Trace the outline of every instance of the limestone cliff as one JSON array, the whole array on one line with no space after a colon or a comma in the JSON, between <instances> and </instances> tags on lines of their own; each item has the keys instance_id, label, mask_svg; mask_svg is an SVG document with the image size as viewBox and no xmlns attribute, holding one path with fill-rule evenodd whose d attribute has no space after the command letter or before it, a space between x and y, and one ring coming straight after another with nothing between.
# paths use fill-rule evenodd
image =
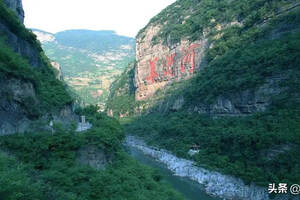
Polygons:
<instances>
[{"instance_id":1,"label":"limestone cliff","mask_svg":"<svg viewBox=\"0 0 300 200\"><path fill-rule=\"evenodd\" d=\"M118 117L122 118L123 117L127 117L130 115L134 115L139 113L139 109L135 102L135 88L136 90L134 83L134 72L136 67L136 63L130 63L128 67L121 75L119 79L115 80L112 84L110 88L110 95L108 99L106 110L107 114L110 116Z\"/></svg>"},{"instance_id":2,"label":"limestone cliff","mask_svg":"<svg viewBox=\"0 0 300 200\"><path fill-rule=\"evenodd\" d=\"M10 134L18 132L21 133L28 131L47 129L50 120L61 123L66 124L77 120L77 116L73 113L72 104L72 100L63 83L56 79L54 70L52 68L50 63L44 54L36 38L31 32L27 30L23 24L24 18L24 13L21 0L1 0L0 3L0 86L0 135ZM56 77L60 78L59 72Z\"/></svg>"},{"instance_id":3,"label":"limestone cliff","mask_svg":"<svg viewBox=\"0 0 300 200\"><path fill-rule=\"evenodd\" d=\"M136 94L136 100L140 100L147 99L152 96L158 89L162 88L167 84L174 81L178 81L188 79L203 67L205 62L204 56L204 52L208 44L207 39L201 39L193 42L183 39L178 43L171 46L165 45L161 41L157 44L153 45L152 40L158 33L160 31L161 25L150 25L145 31L142 36L137 37L136 53L137 67L135 73L135 83L137 87Z\"/></svg>"},{"instance_id":4,"label":"limestone cliff","mask_svg":"<svg viewBox=\"0 0 300 200\"><path fill-rule=\"evenodd\" d=\"M29 33L24 33L23 31L19 31L16 27L17 25L16 24L19 23L23 25L24 19L24 13L21 0L3 0L4 4L1 1L1 8L5 5L11 10L9 11L13 11L19 20L19 22L17 22L13 20L15 24L11 24L13 23L8 19L12 18L11 12L9 13L5 13L4 9L3 11L2 11L5 16L4 18L4 16L0 18L0 34L4 34L7 39L7 42L10 47L17 53L21 54L23 57L27 57L28 58L31 65L35 67L38 67L43 65L43 63L40 57L40 51L41 49L31 47L35 44L35 40L34 36L29 36Z\"/></svg>"},{"instance_id":5,"label":"limestone cliff","mask_svg":"<svg viewBox=\"0 0 300 200\"><path fill-rule=\"evenodd\" d=\"M22 4L22 1L20 0L3 0L7 7L13 10L16 14L19 19L23 24L24 21L24 12Z\"/></svg>"},{"instance_id":6,"label":"limestone cliff","mask_svg":"<svg viewBox=\"0 0 300 200\"><path fill-rule=\"evenodd\" d=\"M1 87L0 94L1 98L0 99L0 135L15 132L24 132L28 128L30 119L36 118L36 116L33 110L29 110L31 106L38 107L38 103L36 95L32 83L12 78L12 79L5 80L1 79L0 83ZM25 99L30 101L24 101Z\"/></svg>"},{"instance_id":7,"label":"limestone cliff","mask_svg":"<svg viewBox=\"0 0 300 200\"><path fill-rule=\"evenodd\" d=\"M61 69L60 64L56 62L51 62L51 64L56 71L56 78L59 80L63 80L63 77Z\"/></svg>"},{"instance_id":8,"label":"limestone cliff","mask_svg":"<svg viewBox=\"0 0 300 200\"><path fill-rule=\"evenodd\" d=\"M251 32L255 30L260 38L256 40L269 40L278 39L285 34L295 31L300 26L293 22L288 22L284 24L274 24L276 20L288 19L288 14L295 15L298 11L299 3L296 1L287 2L281 1L277 4L270 3L268 8L263 6L259 7L256 19L251 19L254 11L248 10L242 18L233 8L238 5L232 1L227 1L222 5L226 7L228 13L232 13L231 17L225 18L220 11L208 17L202 14L210 11L203 8L211 5L212 12L222 4L210 5L210 1L190 1L184 2L176 2L168 7L159 14L153 18L145 28L141 30L137 36L136 53L136 59L137 63L134 80L136 88L135 99L138 102L143 100L149 104L152 104L145 107L155 107L155 111L165 112L185 108L192 112L205 113L221 115L237 115L250 114L256 112L265 111L272 103L272 99L283 91L280 87L281 82L288 79L287 71L282 71L279 73L270 73L262 78L265 79L259 84L242 88L236 88L235 91L222 91L220 90L218 94L214 94L214 100L208 103L205 96L211 96L210 91L206 91L208 95L203 94L203 96L192 103L192 99L187 100L184 93L184 89L179 93L175 85L179 83L185 84L186 80L201 76L209 70L204 70L206 67L213 68L215 60L241 45L245 45L247 40L252 41L254 36ZM212 74L209 82L213 91L221 76ZM236 72L230 72L223 69L225 75L229 77ZM199 85L190 84L189 88L194 87L202 87L200 83L196 83ZM236 85L236 80L228 80L232 85ZM246 72L239 79L247 76ZM244 5L243 1L238 4ZM178 85L182 88L186 87Z\"/></svg>"},{"instance_id":9,"label":"limestone cliff","mask_svg":"<svg viewBox=\"0 0 300 200\"><path fill-rule=\"evenodd\" d=\"M291 173L292 182L298 182L300 178L290 171L282 175L277 169L284 170L288 166L298 171L299 140L300 70L299 66L300 50L300 1L269 1L265 0L255 1L247 0L239 1L186 0L175 2L153 18L145 28L141 30L137 37L137 65L135 70L136 100L135 108L143 108L144 113L124 126L127 133L141 136L148 144L160 149L166 149L179 157L190 159L205 170L196 169L193 163L187 160L182 162L164 151L149 148L137 144L137 148L163 162L176 174L185 176L204 184L207 192L228 199L269 199L266 185L276 179L285 181ZM271 159L264 155L270 148L283 153L275 159ZM211 174L208 169L219 171L217 176ZM281 146L288 146L289 150L281 152ZM220 173L236 176L228 179ZM289 199L289 197L276 196L277 199ZM251 182L261 186L256 188ZM190 166L181 164L190 162ZM188 154L192 150L195 155ZM278 169L272 168L278 165Z\"/></svg>"}]
</instances>

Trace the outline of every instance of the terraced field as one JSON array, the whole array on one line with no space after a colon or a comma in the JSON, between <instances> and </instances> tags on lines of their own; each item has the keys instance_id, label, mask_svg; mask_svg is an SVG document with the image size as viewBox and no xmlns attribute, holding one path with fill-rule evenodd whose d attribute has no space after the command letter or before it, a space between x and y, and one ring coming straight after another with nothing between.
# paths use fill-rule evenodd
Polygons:
<instances>
[{"instance_id":1,"label":"terraced field","mask_svg":"<svg viewBox=\"0 0 300 200\"><path fill-rule=\"evenodd\" d=\"M113 31L100 31L78 30L72 30L61 32L54 34L48 33L44 31L32 29L37 36L47 56L54 62L58 64L61 70L64 81L71 87L78 96L78 100L83 104L97 104L103 109L108 98L110 85L122 72L127 65L135 56L135 39L118 35Z\"/></svg>"}]
</instances>

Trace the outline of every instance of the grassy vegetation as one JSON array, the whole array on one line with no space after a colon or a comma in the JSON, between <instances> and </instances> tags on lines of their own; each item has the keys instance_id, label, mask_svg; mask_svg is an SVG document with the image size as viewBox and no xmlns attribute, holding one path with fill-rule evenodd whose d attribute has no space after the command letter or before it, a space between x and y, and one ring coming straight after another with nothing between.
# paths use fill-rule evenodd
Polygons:
<instances>
[{"instance_id":1,"label":"grassy vegetation","mask_svg":"<svg viewBox=\"0 0 300 200\"><path fill-rule=\"evenodd\" d=\"M32 103L32 99L24 99L24 105L28 111L29 117L36 117L42 114L43 112L55 109L59 109L68 104L72 103L72 99L66 90L66 86L61 82L56 79L55 73L48 59L45 55L39 43L36 39L36 37L31 31L27 30L23 24L18 19L14 12L6 7L2 0L0 2L0 19L9 29L12 32L18 37L30 43L34 49L35 49L39 52L42 62L41 66L35 69L29 64L27 59L23 58L21 55L14 53L12 49L6 44L6 40L5 33L1 33L0 38L0 75L2 80L14 78L23 80L25 82L29 82L33 84L38 98L40 102L39 109Z\"/></svg>"},{"instance_id":2,"label":"grassy vegetation","mask_svg":"<svg viewBox=\"0 0 300 200\"><path fill-rule=\"evenodd\" d=\"M182 112L174 113L170 113L166 115L158 114L153 114L139 118L137 120L126 125L126 132L144 137L149 144L169 150L177 155L177 156L195 160L199 166L240 177L248 183L254 182L265 187L269 182L283 182L292 183L300 181L300 159L299 155L300 147L300 106L297 107L275 110L265 113L256 114L252 116L241 118L221 117L217 119L213 119L207 116ZM200 153L192 157L187 154L193 144L198 144L200 147ZM288 150L283 150L286 145ZM278 151L278 154L271 154Z\"/></svg>"},{"instance_id":3,"label":"grassy vegetation","mask_svg":"<svg viewBox=\"0 0 300 200\"><path fill-rule=\"evenodd\" d=\"M7 79L16 78L33 84L37 95L41 103L40 108L35 108L36 105L31 104L31 102L26 103L24 99L24 104L29 106L33 106L32 108L28 108L29 110L33 110L32 115L40 115L39 110L48 111L54 109L61 109L64 105L72 103L72 99L66 90L66 86L60 81L56 79L54 71L47 58L41 54L45 65L44 67L34 68L29 64L27 60L20 55L13 52L6 44L3 38L1 38L0 43L0 75L3 80Z\"/></svg>"},{"instance_id":4,"label":"grassy vegetation","mask_svg":"<svg viewBox=\"0 0 300 200\"><path fill-rule=\"evenodd\" d=\"M163 40L164 44L173 44L179 42L181 38L187 38L192 41L203 37L203 31L208 29L215 30L217 24L226 24L234 21L243 22L244 26L244 30L246 30L256 24L256 23L263 22L265 18L273 15L289 4L296 3L296 0L287 1L285 0L272 1L266 0L252 0L254 1L246 0L237 1L225 0L185 0L181 1L177 1L165 9L151 20L147 26L139 32L138 37L142 36L146 28L151 24L164 24L160 32L157 37ZM154 42L158 39L154 36L153 41Z\"/></svg>"},{"instance_id":5,"label":"grassy vegetation","mask_svg":"<svg viewBox=\"0 0 300 200\"><path fill-rule=\"evenodd\" d=\"M280 10L283 10L297 1L267 1L263 0L247 1L212 1L208 0L200 1L185 0L176 2L150 21L150 23L158 23L167 22L163 27L160 34L154 38L154 42L160 39L169 44L175 43L186 37L192 41L201 38L203 31L207 28L212 28L211 34L207 37L212 47L206 50L207 66L190 80L169 84L166 90L156 92L155 97L169 105L180 97L184 96L184 106L179 112L153 113L137 118L125 124L126 132L143 137L149 144L170 150L178 156L195 160L199 166L242 178L247 183L254 182L265 187L269 182L286 182L291 184L300 181L300 156L300 105L299 101L300 83L300 59L300 33L299 28L300 20L299 9L293 10L274 17ZM278 77L282 79L278 89L282 90L279 94L272 97L272 104L265 113L256 113L242 118L222 117L215 117L190 113L187 109L200 104L212 105L219 96L226 97L247 90L254 90L269 80ZM225 27L220 31L215 30L217 23L225 24L236 20L244 24ZM196 142L200 147L200 153L190 157L187 152ZM264 23L264 17L274 16ZM139 37L143 36L143 30L139 33ZM183 19L189 14L189 18ZM214 37L219 34L219 38Z\"/></svg>"},{"instance_id":6,"label":"grassy vegetation","mask_svg":"<svg viewBox=\"0 0 300 200\"><path fill-rule=\"evenodd\" d=\"M0 0L0 21L6 25L10 30L11 31L19 37L30 43L36 47L38 51L42 52L42 48L41 48L39 43L36 39L36 36L30 31L26 29L24 25L20 22L16 15L12 10L8 9L7 8L3 1L4 0Z\"/></svg>"},{"instance_id":7,"label":"grassy vegetation","mask_svg":"<svg viewBox=\"0 0 300 200\"><path fill-rule=\"evenodd\" d=\"M243 27L235 26L229 27L223 30L219 39L213 40L214 36L209 37L210 42L214 45L206 51L207 66L190 80L177 83L172 83L168 85L166 90L156 92L155 97L163 100L170 101L184 95L186 108L199 102L209 104L214 103L218 96L229 96L232 94L236 94L242 91L255 89L275 77L279 78L283 80L279 86L282 90L281 94L275 97L278 104L292 104L296 102L287 101L299 94L300 86L299 78L300 48L299 50L300 34L299 28L300 20L300 15L299 8L271 19L262 25L250 27L245 31Z\"/></svg>"},{"instance_id":8,"label":"grassy vegetation","mask_svg":"<svg viewBox=\"0 0 300 200\"><path fill-rule=\"evenodd\" d=\"M0 172L1 176L0 181L1 185L0 194L1 198L12 200L21 199L37 199L41 200L62 199L66 200L81 199L98 199L109 200L126 199L130 200L153 199L166 200L183 199L178 194L162 183L161 176L151 169L144 167L140 165L126 154L122 150L121 142L124 137L123 130L117 121L102 114L97 112L97 108L93 107L89 107L78 111L79 114L85 114L88 120L93 123L93 128L82 134L76 134L72 131L68 132L64 132L57 127L54 135L47 133L27 133L23 135L4 136L0 138L1 151L9 152L9 156L2 153L0 155ZM96 146L114 159L111 164L108 163L105 170L99 170L86 166L81 165L76 159L78 150L82 147L91 145Z\"/></svg>"},{"instance_id":9,"label":"grassy vegetation","mask_svg":"<svg viewBox=\"0 0 300 200\"><path fill-rule=\"evenodd\" d=\"M113 31L101 31L81 30L70 30L61 32L55 34L55 36L57 40L61 45L75 48L80 49L86 49L93 53L105 53L109 50L114 50L119 49L121 45L126 45L130 44L133 45L135 41L134 39L129 37L118 35Z\"/></svg>"},{"instance_id":10,"label":"grassy vegetation","mask_svg":"<svg viewBox=\"0 0 300 200\"><path fill-rule=\"evenodd\" d=\"M116 35L113 31L100 31L78 30L72 30L68 31L60 32L52 36L57 40L51 41L43 42L42 46L49 58L60 64L61 69L64 79L69 86L71 86L85 104L92 104L90 105L101 104L103 108L109 96L109 87L112 81L121 74L124 69L133 58L134 56L134 50L135 40L132 38ZM40 32L44 31L34 30Z\"/></svg>"},{"instance_id":11,"label":"grassy vegetation","mask_svg":"<svg viewBox=\"0 0 300 200\"><path fill-rule=\"evenodd\" d=\"M42 188L39 182L35 182L31 180L30 175L27 170L27 166L18 162L4 153L0 153L0 186L1 184L0 193L0 197L4 199L11 200L23 199L26 200L38 200L43 199L41 192Z\"/></svg>"},{"instance_id":12,"label":"grassy vegetation","mask_svg":"<svg viewBox=\"0 0 300 200\"><path fill-rule=\"evenodd\" d=\"M269 40L261 40L255 43L248 44L247 48L243 45L235 49L233 48L229 50L222 56L220 56L210 63L208 67L203 70L200 75L185 83L185 86L180 90L169 92L173 95L176 94L185 96L188 104L192 104L200 101L204 103L211 103L215 101L217 97L240 92L248 89L252 89L262 85L269 79L274 76L280 77L284 79L279 86L282 88L281 98L288 99L299 92L299 87L300 83L298 78L300 74L299 66L300 62L300 31L290 34L286 34L279 39Z\"/></svg>"},{"instance_id":13,"label":"grassy vegetation","mask_svg":"<svg viewBox=\"0 0 300 200\"><path fill-rule=\"evenodd\" d=\"M134 80L134 75L136 64L135 62L131 62L128 67L117 80L112 83L110 90L110 95L107 102L106 109L109 110L113 110L114 112L115 117L119 117L119 114L123 114L127 113L131 116L137 113L136 112L135 110L138 106L142 104L144 102L136 102L135 99L135 87L133 82Z\"/></svg>"}]
</instances>

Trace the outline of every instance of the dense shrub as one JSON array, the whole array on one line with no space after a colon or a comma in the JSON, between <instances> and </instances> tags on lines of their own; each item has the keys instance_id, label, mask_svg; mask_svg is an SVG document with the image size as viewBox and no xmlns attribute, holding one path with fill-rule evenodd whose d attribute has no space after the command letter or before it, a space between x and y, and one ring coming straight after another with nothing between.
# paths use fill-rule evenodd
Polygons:
<instances>
[{"instance_id":1,"label":"dense shrub","mask_svg":"<svg viewBox=\"0 0 300 200\"><path fill-rule=\"evenodd\" d=\"M34 68L29 64L27 60L20 55L13 52L6 44L4 38L0 38L0 73L3 79L9 79L14 78L23 80L23 81L32 83L35 87L36 93L41 103L41 108L44 110L59 109L66 105L72 103L72 99L70 95L69 95L63 82L56 79L54 71L48 60L45 56L41 55L43 58L45 66L38 68ZM34 104L30 105L27 106L35 106ZM32 110L37 109L33 107Z\"/></svg>"},{"instance_id":2,"label":"dense shrub","mask_svg":"<svg viewBox=\"0 0 300 200\"><path fill-rule=\"evenodd\" d=\"M153 105L152 111L162 111L162 105L170 105L179 98L184 97L184 105L181 110L176 112L169 110L164 114L151 112L132 121L126 125L126 132L143 137L149 144L166 149L176 154L177 156L195 160L198 165L205 168L240 177L247 183L254 182L265 187L270 182L283 182L292 183L300 181L299 173L300 131L300 104L299 100L300 86L299 78L300 74L300 53L299 9L290 10L279 15L277 14L294 4L297 1L267 1L263 0L247 1L210 1L185 0L177 1L151 20L150 24L160 23L164 25L159 35L154 38L154 42L160 39L169 44L175 43L186 37L193 41L202 37L202 31L206 28L210 28L211 32L208 39L211 46L206 50L205 58L208 65L190 80L168 84L163 92L157 92L153 98L162 97L157 105ZM242 117L231 117L209 116L191 113L191 107L201 105L213 105L218 97L227 97L238 94L243 91L254 91L268 80L278 78L282 80L279 86L280 94L272 96L272 104L266 112ZM188 156L188 151L196 142L200 147L200 153L192 157ZM218 23L222 25L234 21L243 22L239 25L224 27L220 32L214 28ZM142 29L138 36L142 37L144 33ZM220 33L218 40L214 37ZM189 18L183 19L189 14Z\"/></svg>"},{"instance_id":3,"label":"dense shrub","mask_svg":"<svg viewBox=\"0 0 300 200\"><path fill-rule=\"evenodd\" d=\"M143 36L145 29L151 24L164 24L158 36L164 43L173 44L179 42L183 38L187 38L193 41L199 39L203 36L203 31L209 29L214 30L217 24L226 24L234 21L243 22L245 29L251 28L255 24L263 22L265 18L272 16L278 12L287 5L291 5L297 1L290 1L280 0L276 1L262 0L243 0L239 1L223 0L184 0L182 1L177 1L163 10L163 11L151 19L148 25L138 33L138 37Z\"/></svg>"},{"instance_id":4,"label":"dense shrub","mask_svg":"<svg viewBox=\"0 0 300 200\"><path fill-rule=\"evenodd\" d=\"M19 37L30 43L36 47L39 52L42 52L42 49L39 42L37 40L35 35L30 31L26 29L24 25L20 22L15 13L11 10L7 8L3 1L4 0L0 0L0 21L4 23L10 30L11 31Z\"/></svg>"},{"instance_id":5,"label":"dense shrub","mask_svg":"<svg viewBox=\"0 0 300 200\"><path fill-rule=\"evenodd\" d=\"M300 178L299 173L300 159L299 155L300 147L300 106L287 109L281 109L242 118L222 117L216 119L206 116L181 112L166 115L158 114L152 114L140 118L126 126L126 132L144 137L149 144L170 150L178 156L193 159L201 166L206 168L215 170L243 178L247 183L254 182L264 186L271 182L286 182L290 183L299 182ZM192 157L187 154L193 144L198 144L200 147L200 153ZM288 150L283 150L284 146L288 146ZM278 154L270 155L278 150Z\"/></svg>"},{"instance_id":6,"label":"dense shrub","mask_svg":"<svg viewBox=\"0 0 300 200\"><path fill-rule=\"evenodd\" d=\"M139 102L135 101L135 89L136 89L134 85L134 75L136 64L136 62L133 62L129 64L127 69L122 73L120 77L113 82L110 89L110 95L107 102L106 109L107 110L113 110L115 117L119 117L119 114L124 114L128 113L129 116L136 114L135 110L138 106L142 104L142 102Z\"/></svg>"},{"instance_id":7,"label":"dense shrub","mask_svg":"<svg viewBox=\"0 0 300 200\"><path fill-rule=\"evenodd\" d=\"M81 134L70 132L65 132L57 130L56 134L44 133L29 133L21 135L4 136L0 138L0 142L1 148L9 152L10 157L15 156L19 163L17 163L7 156L0 155L0 182L1 186L0 193L0 198L11 199L85 199L100 199L107 200L124 199L133 200L150 199L167 200L182 199L182 197L166 186L156 177L160 176L153 170L140 165L126 154L122 150L121 142L124 137L122 129L117 120L108 117L103 114L97 112L97 108L91 106L87 108L78 110L78 113L86 115L88 120L93 122L93 128ZM113 157L112 163L108 164L105 170L97 170L88 166L81 165L76 159L78 149L88 146L97 146L99 150L103 150L107 156Z\"/></svg>"}]
</instances>

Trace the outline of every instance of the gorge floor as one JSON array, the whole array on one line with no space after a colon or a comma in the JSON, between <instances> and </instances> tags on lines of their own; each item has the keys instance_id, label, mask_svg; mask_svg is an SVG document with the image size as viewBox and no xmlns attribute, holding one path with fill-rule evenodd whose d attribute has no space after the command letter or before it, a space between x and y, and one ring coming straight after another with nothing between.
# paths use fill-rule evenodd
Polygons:
<instances>
[{"instance_id":1,"label":"gorge floor","mask_svg":"<svg viewBox=\"0 0 300 200\"><path fill-rule=\"evenodd\" d=\"M125 147L128 153L136 160L140 163L155 169L161 174L166 183L172 186L175 190L179 192L188 200L220 200L220 198L213 197L207 194L206 193L203 187L203 186L196 182L184 177L180 177L175 175L167 167L167 166L159 162L153 158L144 154L142 151L134 147L127 145Z\"/></svg>"}]
</instances>

